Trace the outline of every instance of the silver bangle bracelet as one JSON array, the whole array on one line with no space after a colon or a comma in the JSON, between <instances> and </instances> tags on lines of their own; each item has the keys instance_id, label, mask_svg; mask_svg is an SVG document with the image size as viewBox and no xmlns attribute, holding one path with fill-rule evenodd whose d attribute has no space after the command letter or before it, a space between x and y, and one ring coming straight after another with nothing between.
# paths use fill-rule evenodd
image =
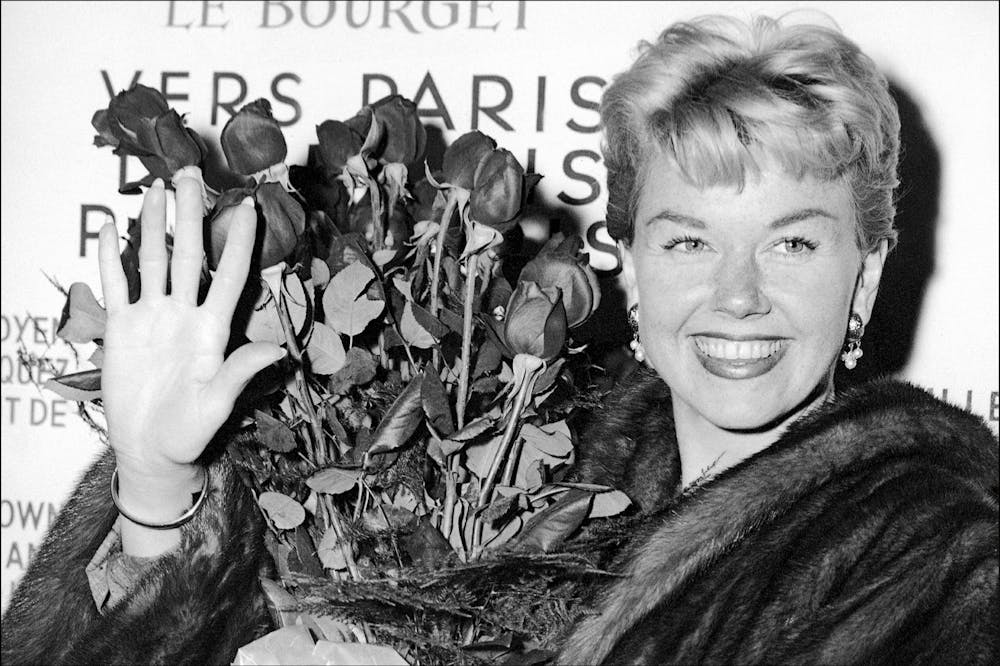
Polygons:
<instances>
[{"instance_id":1,"label":"silver bangle bracelet","mask_svg":"<svg viewBox=\"0 0 1000 666\"><path fill-rule=\"evenodd\" d=\"M204 470L203 481L199 494L192 507L176 519L168 523L152 523L137 518L124 509L119 498L118 470L116 466L111 479L111 496L114 504L123 517L135 524L152 529L162 530L175 529L189 522L196 514L202 505L208 493L209 481L208 469Z\"/></svg>"}]
</instances>

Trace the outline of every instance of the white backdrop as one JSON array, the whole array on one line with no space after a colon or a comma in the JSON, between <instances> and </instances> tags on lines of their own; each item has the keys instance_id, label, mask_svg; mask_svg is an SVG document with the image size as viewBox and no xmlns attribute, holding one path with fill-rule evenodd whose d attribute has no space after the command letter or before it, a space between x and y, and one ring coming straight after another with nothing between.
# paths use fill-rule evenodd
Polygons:
<instances>
[{"instance_id":1,"label":"white backdrop","mask_svg":"<svg viewBox=\"0 0 1000 666\"><path fill-rule=\"evenodd\" d=\"M103 445L76 415L76 405L36 388L32 381L48 377L19 368L18 353L50 356L60 370L88 369L89 348L72 349L53 338L63 300L46 276L65 285L81 280L98 288L96 232L110 213L123 234L129 217L138 214L139 198L118 195L119 159L92 144L91 114L134 80L162 89L190 125L214 142L230 114L224 107L246 93L236 107L262 96L271 99L278 121L294 121L285 128L290 164L303 162L316 125L329 118L347 119L365 102L364 81L370 79L370 102L390 92L388 80L427 113L426 124L440 127L447 143L475 125L545 176L538 189L543 204L565 217L564 228L583 230L603 218L603 177L594 107L604 81L627 66L639 38L652 39L667 23L705 13L778 14L801 6L825 11L879 63L921 116L927 144L910 156L913 190L900 207L929 225L920 232L933 251L933 269L916 313L918 326L899 374L985 417L996 432L998 416L998 17L995 3L606 2L282 2L2 3L2 355L2 504L0 508L0 569L3 605L79 473ZM611 256L596 252L592 261L603 269L614 263ZM137 161L126 164L130 181L144 175Z\"/></svg>"}]
</instances>

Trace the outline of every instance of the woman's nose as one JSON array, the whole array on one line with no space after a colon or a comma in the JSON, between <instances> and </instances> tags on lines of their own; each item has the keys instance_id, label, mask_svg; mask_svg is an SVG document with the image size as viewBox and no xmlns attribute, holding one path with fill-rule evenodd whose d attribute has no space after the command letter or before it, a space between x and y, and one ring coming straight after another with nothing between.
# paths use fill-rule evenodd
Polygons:
<instances>
[{"instance_id":1,"label":"woman's nose","mask_svg":"<svg viewBox=\"0 0 1000 666\"><path fill-rule=\"evenodd\" d=\"M766 314L771 308L771 304L763 288L763 276L754 256L741 254L737 256L722 256L715 274L715 299L714 308L718 311L740 319L756 315Z\"/></svg>"}]
</instances>

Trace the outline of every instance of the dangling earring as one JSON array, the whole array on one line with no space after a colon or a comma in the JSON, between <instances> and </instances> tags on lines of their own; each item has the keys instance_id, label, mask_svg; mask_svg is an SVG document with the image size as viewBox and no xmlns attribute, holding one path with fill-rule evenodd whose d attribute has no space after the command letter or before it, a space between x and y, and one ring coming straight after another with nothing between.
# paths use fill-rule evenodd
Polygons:
<instances>
[{"instance_id":1,"label":"dangling earring","mask_svg":"<svg viewBox=\"0 0 1000 666\"><path fill-rule=\"evenodd\" d=\"M845 366L849 370L853 370L857 364L857 360L863 356L863 352L861 348L861 342L864 332L864 325L859 313L852 312L849 319L847 333L841 358Z\"/></svg>"},{"instance_id":2,"label":"dangling earring","mask_svg":"<svg viewBox=\"0 0 1000 666\"><path fill-rule=\"evenodd\" d=\"M629 344L636 360L641 363L645 360L645 352L640 340L639 331L638 304L636 303L628 310L628 321L632 332L633 338Z\"/></svg>"}]
</instances>

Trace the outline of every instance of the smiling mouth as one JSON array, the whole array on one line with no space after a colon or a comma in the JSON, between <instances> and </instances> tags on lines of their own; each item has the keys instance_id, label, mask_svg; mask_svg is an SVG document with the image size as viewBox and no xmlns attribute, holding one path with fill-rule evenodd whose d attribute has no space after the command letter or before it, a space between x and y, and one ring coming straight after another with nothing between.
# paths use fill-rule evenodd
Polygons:
<instances>
[{"instance_id":1,"label":"smiling mouth","mask_svg":"<svg viewBox=\"0 0 1000 666\"><path fill-rule=\"evenodd\" d=\"M788 346L786 339L745 339L739 340L710 336L694 336L693 340L698 351L697 358L705 369L711 374L728 379L748 379L765 374L775 367L783 356Z\"/></svg>"},{"instance_id":2,"label":"smiling mouth","mask_svg":"<svg viewBox=\"0 0 1000 666\"><path fill-rule=\"evenodd\" d=\"M736 340L699 336L694 338L695 343L701 352L707 356L716 359L732 361L745 360L758 360L770 357L778 353L784 346L784 340Z\"/></svg>"}]
</instances>

